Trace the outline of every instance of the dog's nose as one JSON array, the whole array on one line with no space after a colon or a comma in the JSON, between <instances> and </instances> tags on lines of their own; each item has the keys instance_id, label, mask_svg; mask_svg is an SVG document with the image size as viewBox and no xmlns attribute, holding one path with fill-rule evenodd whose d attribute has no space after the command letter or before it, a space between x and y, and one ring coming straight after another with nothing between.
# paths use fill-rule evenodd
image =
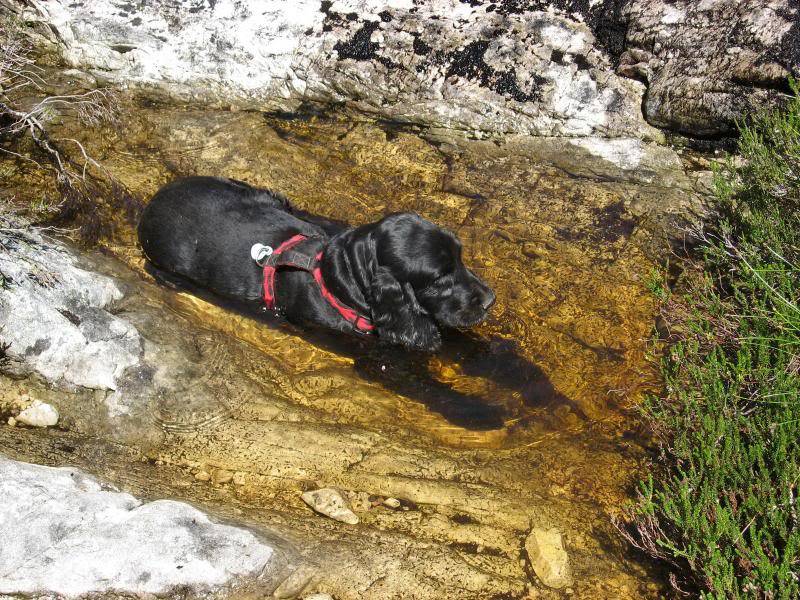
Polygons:
<instances>
[{"instance_id":1,"label":"dog's nose","mask_svg":"<svg viewBox=\"0 0 800 600\"><path fill-rule=\"evenodd\" d=\"M493 291L489 290L488 289L488 293L484 296L484 300L482 304L483 309L487 311L492 307L496 300L496 296Z\"/></svg>"}]
</instances>

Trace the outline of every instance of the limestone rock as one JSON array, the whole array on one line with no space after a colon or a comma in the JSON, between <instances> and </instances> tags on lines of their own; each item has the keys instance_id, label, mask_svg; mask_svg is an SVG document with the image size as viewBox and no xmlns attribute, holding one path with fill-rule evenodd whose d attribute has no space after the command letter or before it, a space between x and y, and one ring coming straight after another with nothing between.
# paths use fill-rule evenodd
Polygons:
<instances>
[{"instance_id":1,"label":"limestone rock","mask_svg":"<svg viewBox=\"0 0 800 600\"><path fill-rule=\"evenodd\" d=\"M314 511L338 521L352 525L359 524L359 518L350 509L339 491L332 488L323 488L321 489L304 492L301 497L305 503L309 505Z\"/></svg>"},{"instance_id":2,"label":"limestone rock","mask_svg":"<svg viewBox=\"0 0 800 600\"><path fill-rule=\"evenodd\" d=\"M137 363L141 348L141 340L135 327L107 311L110 304L122 297L122 292L111 278L79 268L71 254L57 244L47 242L34 231L3 236L0 248L0 271L11 284L0 289L0 322L4 342L10 344L7 355L20 361L49 381L71 387L80 386L95 389L114 390L124 370Z\"/></svg>"},{"instance_id":3,"label":"limestone rock","mask_svg":"<svg viewBox=\"0 0 800 600\"><path fill-rule=\"evenodd\" d=\"M159 335L165 327L153 324L147 340L139 331L139 327L148 327L156 317L142 310L136 298L130 298L131 280L120 278L131 275L99 256L82 255L63 242L44 236L21 219L0 216L0 270L7 283L0 288L0 340L9 346L6 353L11 360L2 366L4 374L9 363L17 373L36 374L51 388L66 391L82 399L59 404L60 420L81 433L110 435L118 441L147 445L157 443L165 430L191 431L222 419L225 412L218 399L223 396L207 378L208 370L195 362L186 341L175 335ZM97 272L102 264L113 276ZM119 309L126 303L132 304L121 316ZM8 405L5 410L15 412L15 406Z\"/></svg>"},{"instance_id":4,"label":"limestone rock","mask_svg":"<svg viewBox=\"0 0 800 600\"><path fill-rule=\"evenodd\" d=\"M569 559L563 544L561 533L556 529L533 528L526 540L525 547L531 567L539 579L548 587L559 589L572 584L572 577L570 572Z\"/></svg>"},{"instance_id":5,"label":"limestone rock","mask_svg":"<svg viewBox=\"0 0 800 600\"><path fill-rule=\"evenodd\" d=\"M651 137L657 133L642 118L640 107L643 85L615 74L608 54L594 35L613 2L593 2L580 15L560 10L544 1L506 7L483 1L436 0L428 2L361 0L338 2L263 0L219 0L209 3L167 3L151 0L127 4L123 11L114 0L83 2L52 0L34 2L25 19L42 22L56 33L54 40L68 64L90 72L100 81L154 90L171 98L261 109L295 110L308 103L336 104L394 120L481 134L512 132L525 134L582 136L587 135Z\"/></svg>"},{"instance_id":6,"label":"limestone rock","mask_svg":"<svg viewBox=\"0 0 800 600\"><path fill-rule=\"evenodd\" d=\"M224 469L215 469L212 474L211 478L213 483L217 485L227 484L233 480L233 474L231 471Z\"/></svg>"},{"instance_id":7,"label":"limestone rock","mask_svg":"<svg viewBox=\"0 0 800 600\"><path fill-rule=\"evenodd\" d=\"M0 552L0 594L74 597L107 593L135 597L167 596L176 593L207 594L239 583L258 580L275 558L273 547L261 541L248 529L214 523L207 515L184 503L165 500L144 503L130 495L113 490L76 469L45 467L0 458L0 526L3 532L3 543Z\"/></svg>"},{"instance_id":8,"label":"limestone rock","mask_svg":"<svg viewBox=\"0 0 800 600\"><path fill-rule=\"evenodd\" d=\"M642 80L649 85L643 108L649 123L691 135L710 136L734 132L736 119L779 98L780 94L788 91L788 74L800 74L800 6L792 0L683 0L671 1L635 0L628 3L624 11L627 33L624 51L620 58L618 73Z\"/></svg>"},{"instance_id":9,"label":"limestone rock","mask_svg":"<svg viewBox=\"0 0 800 600\"><path fill-rule=\"evenodd\" d=\"M57 424L59 417L58 411L51 405L35 399L32 404L20 412L16 417L16 421L29 426L38 427L49 427Z\"/></svg>"},{"instance_id":10,"label":"limestone rock","mask_svg":"<svg viewBox=\"0 0 800 600\"><path fill-rule=\"evenodd\" d=\"M800 72L800 10L794 0L596 0L570 3L541 0L496 3L491 0L433 0L426 2L367 0L336 1L224 0L206 3L143 1L126 4L123 11L115 0L35 0L24 16L25 21L42 23L68 63L100 82L140 88L177 100L271 110L297 110L308 103L339 104L384 118L481 135L488 133L651 138L658 135L642 117L642 101L648 123L694 135L715 135L732 131L733 119L788 90L787 75Z\"/></svg>"}]
</instances>

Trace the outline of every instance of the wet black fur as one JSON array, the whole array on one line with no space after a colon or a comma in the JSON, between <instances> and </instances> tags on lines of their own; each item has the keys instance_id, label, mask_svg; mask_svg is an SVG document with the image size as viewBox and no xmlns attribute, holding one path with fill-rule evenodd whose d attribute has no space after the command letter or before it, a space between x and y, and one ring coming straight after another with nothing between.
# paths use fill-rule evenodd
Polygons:
<instances>
[{"instance_id":1,"label":"wet black fur","mask_svg":"<svg viewBox=\"0 0 800 600\"><path fill-rule=\"evenodd\" d=\"M262 269L249 257L252 244L261 243L275 247L297 233L326 238L321 268L325 284L338 299L373 321L380 340L426 351L438 350L441 344L440 327L467 328L482 322L495 299L491 289L462 264L460 242L454 235L413 213L393 213L377 222L353 228L292 208L286 199L267 190L255 188L235 180L207 177L190 177L174 181L158 191L143 212L138 231L140 243L149 261L158 269L186 279L221 296L254 303L262 302ZM283 268L276 275L277 309L291 321L352 333L353 327L322 298L313 277L305 271Z\"/></svg>"}]
</instances>

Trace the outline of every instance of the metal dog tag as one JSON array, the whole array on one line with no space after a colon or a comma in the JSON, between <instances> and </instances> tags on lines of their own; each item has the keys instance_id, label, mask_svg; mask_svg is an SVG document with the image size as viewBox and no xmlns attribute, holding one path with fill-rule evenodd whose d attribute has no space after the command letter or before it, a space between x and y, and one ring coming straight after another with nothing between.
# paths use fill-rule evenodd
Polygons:
<instances>
[{"instance_id":1,"label":"metal dog tag","mask_svg":"<svg viewBox=\"0 0 800 600\"><path fill-rule=\"evenodd\" d=\"M250 254L252 259L260 265L258 266L263 266L263 262L270 256L273 254L273 248L269 246L258 243L255 243L251 248Z\"/></svg>"}]
</instances>

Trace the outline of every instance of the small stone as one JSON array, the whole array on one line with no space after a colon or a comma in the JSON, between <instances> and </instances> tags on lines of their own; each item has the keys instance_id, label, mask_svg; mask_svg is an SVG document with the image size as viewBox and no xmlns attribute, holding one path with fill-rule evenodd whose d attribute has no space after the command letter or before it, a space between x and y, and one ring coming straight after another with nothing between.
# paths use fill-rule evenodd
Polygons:
<instances>
[{"instance_id":1,"label":"small stone","mask_svg":"<svg viewBox=\"0 0 800 600\"><path fill-rule=\"evenodd\" d=\"M353 525L360 523L358 518L350 509L339 491L332 488L323 488L321 489L305 492L301 496L302 500L311 507L314 511L338 521Z\"/></svg>"},{"instance_id":2,"label":"small stone","mask_svg":"<svg viewBox=\"0 0 800 600\"><path fill-rule=\"evenodd\" d=\"M564 548L561 533L556 529L533 528L525 541L525 546L532 569L545 586L557 589L570 586L573 582L570 572L568 556Z\"/></svg>"},{"instance_id":3,"label":"small stone","mask_svg":"<svg viewBox=\"0 0 800 600\"><path fill-rule=\"evenodd\" d=\"M195 479L199 481L204 481L202 482L208 481L211 479L211 475L206 471L205 470L201 470L194 474Z\"/></svg>"},{"instance_id":4,"label":"small stone","mask_svg":"<svg viewBox=\"0 0 800 600\"><path fill-rule=\"evenodd\" d=\"M302 600L334 600L333 596L326 593L313 593L312 595L304 596Z\"/></svg>"},{"instance_id":5,"label":"small stone","mask_svg":"<svg viewBox=\"0 0 800 600\"><path fill-rule=\"evenodd\" d=\"M232 480L234 485L239 486L243 486L246 482L246 477L245 473L241 472L235 472Z\"/></svg>"},{"instance_id":6,"label":"small stone","mask_svg":"<svg viewBox=\"0 0 800 600\"><path fill-rule=\"evenodd\" d=\"M389 498L384 499L383 504L385 506L389 508L396 509L400 508L401 504L400 500L396 498L391 497Z\"/></svg>"},{"instance_id":7,"label":"small stone","mask_svg":"<svg viewBox=\"0 0 800 600\"><path fill-rule=\"evenodd\" d=\"M214 484L220 485L228 483L233 480L233 474L231 471L224 469L215 469L212 475L212 480Z\"/></svg>"},{"instance_id":8,"label":"small stone","mask_svg":"<svg viewBox=\"0 0 800 600\"><path fill-rule=\"evenodd\" d=\"M7 422L9 426L13 427L16 426L17 421L16 420L14 417L9 417Z\"/></svg>"},{"instance_id":9,"label":"small stone","mask_svg":"<svg viewBox=\"0 0 800 600\"><path fill-rule=\"evenodd\" d=\"M35 427L49 427L57 424L59 417L58 411L52 406L35 399L31 405L19 413L16 419L18 422Z\"/></svg>"}]
</instances>

